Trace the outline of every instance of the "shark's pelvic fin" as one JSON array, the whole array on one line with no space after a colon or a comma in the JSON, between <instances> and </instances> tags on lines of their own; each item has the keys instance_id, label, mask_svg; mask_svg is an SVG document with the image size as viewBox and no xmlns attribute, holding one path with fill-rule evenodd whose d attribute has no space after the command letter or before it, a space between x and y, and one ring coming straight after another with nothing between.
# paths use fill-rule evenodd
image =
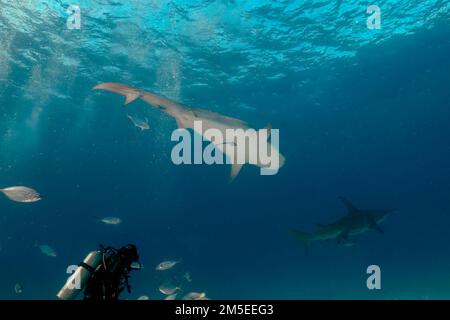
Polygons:
<instances>
[{"instance_id":1,"label":"shark's pelvic fin","mask_svg":"<svg viewBox=\"0 0 450 320\"><path fill-rule=\"evenodd\" d=\"M348 213L350 216L358 214L360 210L355 207L349 200L342 196L339 196L339 198L343 203L347 209Z\"/></svg>"},{"instance_id":2,"label":"shark's pelvic fin","mask_svg":"<svg viewBox=\"0 0 450 320\"><path fill-rule=\"evenodd\" d=\"M241 170L243 166L243 164L232 164L230 178L229 182L232 183L237 176Z\"/></svg>"}]
</instances>

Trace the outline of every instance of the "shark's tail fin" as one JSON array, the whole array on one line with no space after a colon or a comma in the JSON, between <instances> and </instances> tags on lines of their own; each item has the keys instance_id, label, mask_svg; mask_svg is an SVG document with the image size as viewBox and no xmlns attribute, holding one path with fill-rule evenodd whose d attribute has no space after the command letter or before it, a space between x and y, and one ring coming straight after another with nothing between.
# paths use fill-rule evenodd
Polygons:
<instances>
[{"instance_id":1,"label":"shark's tail fin","mask_svg":"<svg viewBox=\"0 0 450 320\"><path fill-rule=\"evenodd\" d=\"M303 242L305 249L305 254L308 254L308 250L311 244L312 240L312 236L310 233L299 231L300 230L291 229L290 231L289 229L289 234L294 238Z\"/></svg>"},{"instance_id":2,"label":"shark's tail fin","mask_svg":"<svg viewBox=\"0 0 450 320\"><path fill-rule=\"evenodd\" d=\"M126 105L141 97L142 95L141 91L133 87L124 84L118 83L102 83L92 88L95 90L99 90L99 89L108 91L123 95L126 99L125 101L125 105Z\"/></svg>"}]
</instances>

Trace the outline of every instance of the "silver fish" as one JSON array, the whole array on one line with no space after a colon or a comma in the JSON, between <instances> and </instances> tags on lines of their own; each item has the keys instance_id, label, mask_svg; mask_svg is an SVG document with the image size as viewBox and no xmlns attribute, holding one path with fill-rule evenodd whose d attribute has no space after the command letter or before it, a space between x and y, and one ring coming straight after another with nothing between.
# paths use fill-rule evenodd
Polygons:
<instances>
[{"instance_id":1,"label":"silver fish","mask_svg":"<svg viewBox=\"0 0 450 320\"><path fill-rule=\"evenodd\" d=\"M164 294L167 295L171 295L175 293L176 291L181 289L180 287L174 286L175 285L168 283L164 283L166 284L163 284L159 287L159 291Z\"/></svg>"},{"instance_id":2,"label":"silver fish","mask_svg":"<svg viewBox=\"0 0 450 320\"><path fill-rule=\"evenodd\" d=\"M57 256L55 250L49 246L47 245L38 245L38 247L42 253L46 255L51 257L55 257Z\"/></svg>"},{"instance_id":3,"label":"silver fish","mask_svg":"<svg viewBox=\"0 0 450 320\"><path fill-rule=\"evenodd\" d=\"M102 223L112 225L117 225L121 223L122 223L122 219L115 217L105 217L100 220Z\"/></svg>"},{"instance_id":4,"label":"silver fish","mask_svg":"<svg viewBox=\"0 0 450 320\"><path fill-rule=\"evenodd\" d=\"M147 117L145 120L145 121L139 119L131 116L129 115L127 115L127 116L134 125L135 126L139 128L143 131L145 130L149 130L150 128Z\"/></svg>"},{"instance_id":5,"label":"silver fish","mask_svg":"<svg viewBox=\"0 0 450 320\"><path fill-rule=\"evenodd\" d=\"M21 294L23 291L23 287L20 283L16 283L14 289L16 294Z\"/></svg>"},{"instance_id":6,"label":"silver fish","mask_svg":"<svg viewBox=\"0 0 450 320\"><path fill-rule=\"evenodd\" d=\"M183 297L183 300L204 300L202 299L206 298L206 294L204 292L200 293L196 292L191 292L187 294Z\"/></svg>"},{"instance_id":7,"label":"silver fish","mask_svg":"<svg viewBox=\"0 0 450 320\"><path fill-rule=\"evenodd\" d=\"M192 282L192 280L191 276L189 272L186 272L184 276L183 276L186 281L188 282Z\"/></svg>"},{"instance_id":8,"label":"silver fish","mask_svg":"<svg viewBox=\"0 0 450 320\"><path fill-rule=\"evenodd\" d=\"M149 297L145 295L141 296L136 300L150 300L150 297Z\"/></svg>"},{"instance_id":9,"label":"silver fish","mask_svg":"<svg viewBox=\"0 0 450 320\"><path fill-rule=\"evenodd\" d=\"M21 186L13 186L15 187L10 187L2 189L0 189L0 192L4 193L6 197L13 201L25 203L28 203L40 201L42 199L39 193L35 190L27 187Z\"/></svg>"},{"instance_id":10,"label":"silver fish","mask_svg":"<svg viewBox=\"0 0 450 320\"><path fill-rule=\"evenodd\" d=\"M178 294L179 293L175 293L173 294L169 295L163 300L175 300Z\"/></svg>"},{"instance_id":11,"label":"silver fish","mask_svg":"<svg viewBox=\"0 0 450 320\"><path fill-rule=\"evenodd\" d=\"M156 270L158 271L162 271L167 270L172 268L177 264L181 262L179 261L164 261L157 265Z\"/></svg>"}]
</instances>

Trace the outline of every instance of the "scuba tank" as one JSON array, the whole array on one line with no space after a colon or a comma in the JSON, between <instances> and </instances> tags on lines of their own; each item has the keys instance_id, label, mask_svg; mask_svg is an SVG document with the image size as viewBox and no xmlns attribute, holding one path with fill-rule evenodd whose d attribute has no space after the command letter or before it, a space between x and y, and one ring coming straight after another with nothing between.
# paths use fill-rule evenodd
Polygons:
<instances>
[{"instance_id":1,"label":"scuba tank","mask_svg":"<svg viewBox=\"0 0 450 320\"><path fill-rule=\"evenodd\" d=\"M126 288L129 293L132 291L128 281L130 276L129 273L133 270L140 269L140 264L136 245L130 244L117 249L110 247L106 247L100 246L100 251L103 255L101 264L95 269L95 273L90 277L84 289L84 300L117 300L122 291Z\"/></svg>"},{"instance_id":2,"label":"scuba tank","mask_svg":"<svg viewBox=\"0 0 450 320\"><path fill-rule=\"evenodd\" d=\"M98 267L102 262L103 253L100 251L91 251L86 257L71 276L68 279L66 283L58 293L57 297L62 300L74 300L80 292L84 290L88 281L92 275Z\"/></svg>"}]
</instances>

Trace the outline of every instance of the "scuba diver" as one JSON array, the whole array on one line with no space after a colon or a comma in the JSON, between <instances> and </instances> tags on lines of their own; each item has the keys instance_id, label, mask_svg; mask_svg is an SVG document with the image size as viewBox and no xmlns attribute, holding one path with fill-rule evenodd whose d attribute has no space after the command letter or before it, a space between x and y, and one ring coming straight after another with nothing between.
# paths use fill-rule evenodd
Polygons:
<instances>
[{"instance_id":1,"label":"scuba diver","mask_svg":"<svg viewBox=\"0 0 450 320\"><path fill-rule=\"evenodd\" d=\"M75 271L69 278L66 283L56 296L63 300L74 300L81 291L84 291L84 300L118 300L120 294L125 288L130 294L131 288L128 282L129 278L129 273L133 270L137 270L141 269L138 253L136 246L131 243L118 249L107 247L100 245L99 250L91 252L87 255L83 262L80 263Z\"/></svg>"}]
</instances>

